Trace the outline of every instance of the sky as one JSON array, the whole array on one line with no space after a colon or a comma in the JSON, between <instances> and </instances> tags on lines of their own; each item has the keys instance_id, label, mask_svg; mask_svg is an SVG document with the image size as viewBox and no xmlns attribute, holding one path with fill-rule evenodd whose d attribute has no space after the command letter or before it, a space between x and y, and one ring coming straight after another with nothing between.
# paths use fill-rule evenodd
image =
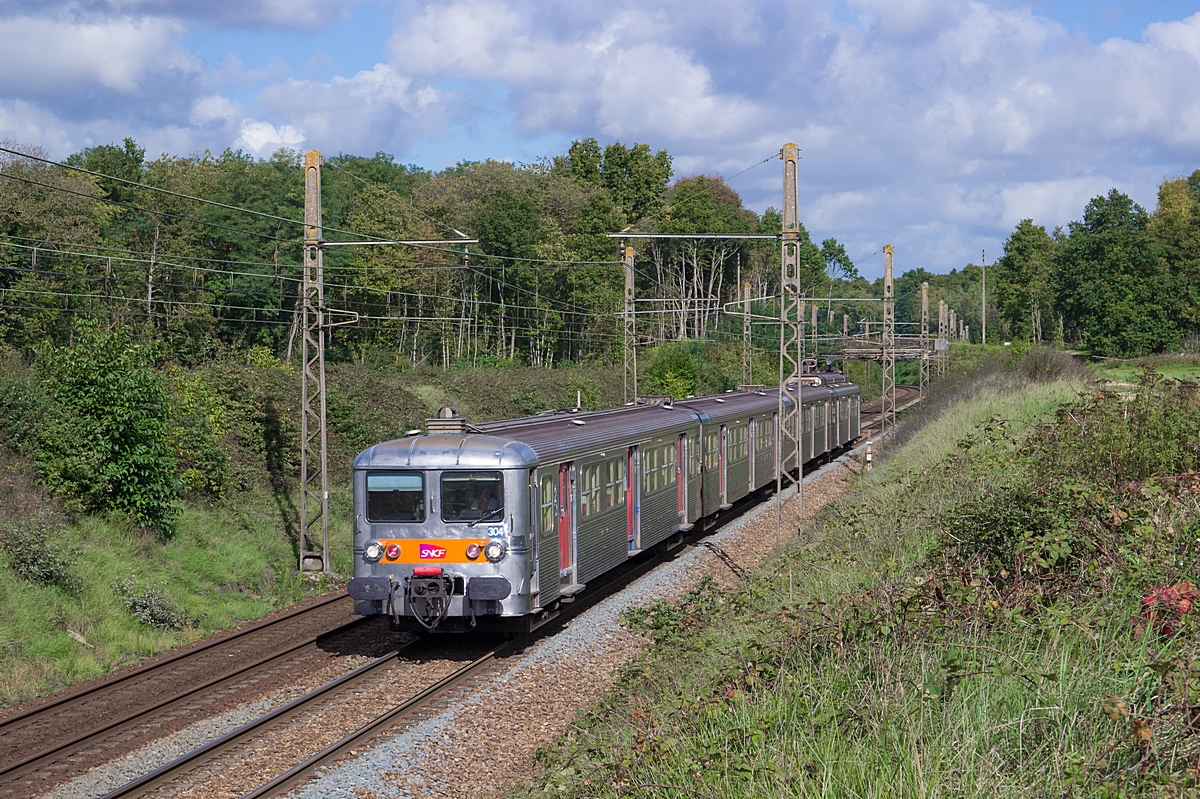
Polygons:
<instances>
[{"instance_id":1,"label":"sky","mask_svg":"<svg viewBox=\"0 0 1200 799\"><path fill-rule=\"evenodd\" d=\"M1024 217L1051 228L1079 219L1088 200L1115 187L1152 211L1160 181L1200 169L1200 5L1169 0L1054 0L955 2L951 0L666 0L654 4L639 0L442 0L433 4L400 0L0 0L0 139L41 146L54 157L132 136L153 157L239 149L264 158L280 147L360 154L391 153L398 161L438 170L462 160L505 159L525 163L564 152L575 138L645 143L673 154L676 176L722 174L756 212L781 203L781 165L770 158L788 140L800 146L800 215L815 240L837 237L869 278L882 272L881 245L894 243L897 273L920 266L938 273L999 256L1010 230Z\"/></svg>"}]
</instances>

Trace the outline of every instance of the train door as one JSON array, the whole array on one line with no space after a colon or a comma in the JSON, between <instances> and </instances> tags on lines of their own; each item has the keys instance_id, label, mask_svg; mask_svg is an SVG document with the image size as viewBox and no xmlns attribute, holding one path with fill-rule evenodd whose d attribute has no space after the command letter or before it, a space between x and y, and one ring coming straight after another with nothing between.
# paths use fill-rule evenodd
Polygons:
<instances>
[{"instance_id":1,"label":"train door","mask_svg":"<svg viewBox=\"0 0 1200 799\"><path fill-rule=\"evenodd\" d=\"M718 486L721 508L724 509L730 507L727 497L728 493L727 488L728 446L728 431L725 425L720 426L719 441L718 466L718 475L719 481Z\"/></svg>"},{"instance_id":2,"label":"train door","mask_svg":"<svg viewBox=\"0 0 1200 799\"><path fill-rule=\"evenodd\" d=\"M747 426L748 475L748 484L751 491L755 488L755 463L758 455L756 435L757 423L757 419L749 419Z\"/></svg>"},{"instance_id":3,"label":"train door","mask_svg":"<svg viewBox=\"0 0 1200 799\"><path fill-rule=\"evenodd\" d=\"M640 550L640 489L639 446L635 445L628 448L628 457L626 475L628 538L628 547L631 552Z\"/></svg>"},{"instance_id":4,"label":"train door","mask_svg":"<svg viewBox=\"0 0 1200 799\"><path fill-rule=\"evenodd\" d=\"M679 434L678 438L676 463L675 464L677 489L677 501L679 524L681 528L690 527L688 516L688 492L686 466L688 462L687 434Z\"/></svg>"},{"instance_id":5,"label":"train door","mask_svg":"<svg viewBox=\"0 0 1200 799\"><path fill-rule=\"evenodd\" d=\"M778 477L780 466L780 456L779 458L780 447L779 413L777 412L772 415L772 438L771 442L773 471L773 476Z\"/></svg>"},{"instance_id":6,"label":"train door","mask_svg":"<svg viewBox=\"0 0 1200 799\"><path fill-rule=\"evenodd\" d=\"M559 494L558 498L559 522L559 550L560 582L575 583L575 510L574 495L575 469L573 463L561 464L559 471Z\"/></svg>"}]
</instances>

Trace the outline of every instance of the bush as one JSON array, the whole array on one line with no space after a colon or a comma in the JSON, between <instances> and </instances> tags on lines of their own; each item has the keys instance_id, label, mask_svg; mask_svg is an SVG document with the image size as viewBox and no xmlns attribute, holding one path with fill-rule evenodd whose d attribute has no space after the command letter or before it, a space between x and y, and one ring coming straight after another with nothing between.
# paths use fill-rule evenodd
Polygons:
<instances>
[{"instance_id":1,"label":"bush","mask_svg":"<svg viewBox=\"0 0 1200 799\"><path fill-rule=\"evenodd\" d=\"M207 493L213 496L220 496L228 484L231 459L227 451L224 439L227 431L227 409L223 399L212 386L201 377L186 374L175 368L169 372L172 405L170 437L179 464L179 477L186 491Z\"/></svg>"},{"instance_id":2,"label":"bush","mask_svg":"<svg viewBox=\"0 0 1200 799\"><path fill-rule=\"evenodd\" d=\"M0 548L3 552L10 568L23 579L31 583L44 586L55 586L74 593L82 589L82 580L72 571L69 558L61 554L67 551L65 546L55 542L52 528L42 521L25 524L15 524L6 529L0 539Z\"/></svg>"},{"instance_id":3,"label":"bush","mask_svg":"<svg viewBox=\"0 0 1200 799\"><path fill-rule=\"evenodd\" d=\"M177 494L176 467L168 438L169 398L162 379L153 369L150 349L133 344L125 327L107 334L92 320L81 320L76 324L73 344L65 347L48 346L38 351L35 365L38 381L28 405L37 422L32 428L31 453L43 482L53 490L76 500L87 510L122 510L163 537L170 533L176 510L172 503Z\"/></svg>"},{"instance_id":4,"label":"bush","mask_svg":"<svg viewBox=\"0 0 1200 799\"><path fill-rule=\"evenodd\" d=\"M142 623L158 629L177 630L197 624L199 620L191 616L169 598L158 588L151 586L139 586L132 578L122 582L113 583L113 589L121 599L126 610Z\"/></svg>"}]
</instances>

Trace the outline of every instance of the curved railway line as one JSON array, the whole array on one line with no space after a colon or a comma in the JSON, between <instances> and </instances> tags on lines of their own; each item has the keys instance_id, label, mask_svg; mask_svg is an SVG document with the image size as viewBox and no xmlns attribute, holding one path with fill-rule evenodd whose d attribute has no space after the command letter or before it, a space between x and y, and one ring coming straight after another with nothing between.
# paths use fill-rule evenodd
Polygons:
<instances>
[{"instance_id":1,"label":"curved railway line","mask_svg":"<svg viewBox=\"0 0 1200 799\"><path fill-rule=\"evenodd\" d=\"M351 600L340 593L21 711L0 719L0 796L35 796L105 760L92 748L96 742L198 699L259 670L268 670L317 646L319 641L371 622L350 616ZM311 723L333 704L369 695L374 701L357 704L378 706L379 685L405 685L409 694L378 715L346 727L308 751L296 751L295 763L262 757L257 785L228 794L246 799L281 795L371 739L453 699L509 654L516 653L662 563L686 544L697 545L703 537L763 500L770 493L747 496L711 526L693 531L669 551L645 552L562 610L560 617L539 630L488 647L486 641L467 639L451 659L457 662L449 673L411 685L396 678L396 672L431 656L425 651L445 644L418 640L393 648L381 656L106 794L104 799L175 795L174 786L195 787L189 778L235 753L253 758L265 737L295 724ZM862 440L881 429L881 403L862 408ZM908 408L921 398L917 386L897 386L897 410Z\"/></svg>"}]
</instances>

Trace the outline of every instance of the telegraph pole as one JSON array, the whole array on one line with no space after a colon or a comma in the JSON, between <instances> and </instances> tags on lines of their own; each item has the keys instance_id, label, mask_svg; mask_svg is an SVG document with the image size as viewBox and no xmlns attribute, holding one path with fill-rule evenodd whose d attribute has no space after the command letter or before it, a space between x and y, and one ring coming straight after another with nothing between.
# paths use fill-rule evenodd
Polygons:
<instances>
[{"instance_id":1,"label":"telegraph pole","mask_svg":"<svg viewBox=\"0 0 1200 799\"><path fill-rule=\"evenodd\" d=\"M305 209L302 302L302 310L301 459L301 493L299 558L301 571L329 571L328 457L327 452L325 351L326 332L323 274L320 168L323 160L318 150L307 150L305 157Z\"/></svg>"},{"instance_id":2,"label":"telegraph pole","mask_svg":"<svg viewBox=\"0 0 1200 799\"><path fill-rule=\"evenodd\" d=\"M637 399L636 321L633 258L633 247L626 247L622 240L622 263L624 270L625 285L624 302L624 404L636 403ZM632 387L632 400L630 393Z\"/></svg>"},{"instance_id":3,"label":"telegraph pole","mask_svg":"<svg viewBox=\"0 0 1200 799\"><path fill-rule=\"evenodd\" d=\"M929 299L928 282L923 282L921 286L921 336L920 340L921 358L919 363L920 373L919 381L920 385L920 395L923 399L927 392L929 381L930 356L929 349Z\"/></svg>"},{"instance_id":4,"label":"telegraph pole","mask_svg":"<svg viewBox=\"0 0 1200 799\"><path fill-rule=\"evenodd\" d=\"M895 356L895 312L893 270L893 248L890 243L884 245L884 283L882 349L882 377L881 382L883 431L894 428L896 413Z\"/></svg>"}]
</instances>

